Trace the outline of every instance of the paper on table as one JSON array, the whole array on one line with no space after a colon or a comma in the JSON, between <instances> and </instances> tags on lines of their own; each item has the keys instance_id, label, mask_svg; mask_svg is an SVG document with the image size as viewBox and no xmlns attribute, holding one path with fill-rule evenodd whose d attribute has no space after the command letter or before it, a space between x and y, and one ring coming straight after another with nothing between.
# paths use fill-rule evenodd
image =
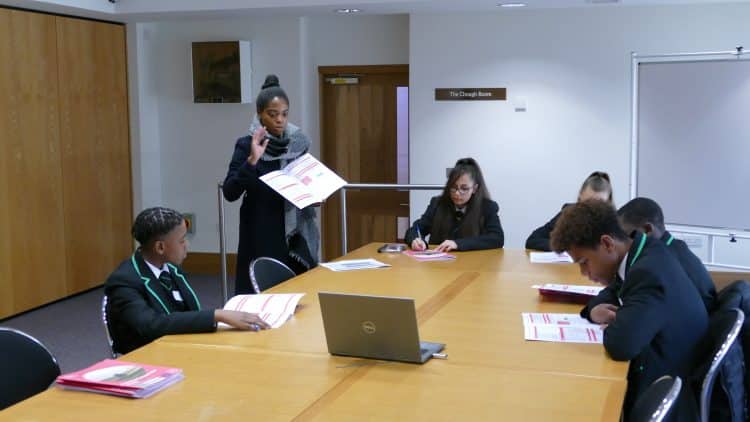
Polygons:
<instances>
[{"instance_id":1,"label":"paper on table","mask_svg":"<svg viewBox=\"0 0 750 422\"><path fill-rule=\"evenodd\" d=\"M601 344L603 340L603 332L600 326L592 323L576 314L542 313L522 313L522 317L524 326L524 336L525 340L574 343L584 343Z\"/></svg>"},{"instance_id":2,"label":"paper on table","mask_svg":"<svg viewBox=\"0 0 750 422\"><path fill-rule=\"evenodd\" d=\"M340 271L345 271L369 269L390 267L391 265L370 258L368 259L364 259L344 260L324 263L320 263L320 265L333 271L339 272Z\"/></svg>"},{"instance_id":3,"label":"paper on table","mask_svg":"<svg viewBox=\"0 0 750 422\"><path fill-rule=\"evenodd\" d=\"M337 190L346 185L346 181L324 165L310 154L307 153L290 163L282 169L265 174L259 178L294 205L301 209L313 204L321 202Z\"/></svg>"},{"instance_id":4,"label":"paper on table","mask_svg":"<svg viewBox=\"0 0 750 422\"><path fill-rule=\"evenodd\" d=\"M273 328L279 328L294 314L297 304L304 295L304 293L296 293L292 294L265 294L237 295L233 297L225 304L224 309L258 314L261 318ZM219 323L220 328L230 328L228 324Z\"/></svg>"},{"instance_id":5,"label":"paper on table","mask_svg":"<svg viewBox=\"0 0 750 422\"><path fill-rule=\"evenodd\" d=\"M565 252L560 253L552 252L530 252L530 263L573 263L573 259Z\"/></svg>"}]
</instances>

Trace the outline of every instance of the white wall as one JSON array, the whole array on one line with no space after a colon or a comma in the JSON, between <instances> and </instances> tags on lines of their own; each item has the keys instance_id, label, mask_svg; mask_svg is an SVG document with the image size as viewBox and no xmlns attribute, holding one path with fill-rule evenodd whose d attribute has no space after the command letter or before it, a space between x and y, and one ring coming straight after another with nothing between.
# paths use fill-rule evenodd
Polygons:
<instances>
[{"instance_id":1,"label":"white wall","mask_svg":"<svg viewBox=\"0 0 750 422\"><path fill-rule=\"evenodd\" d=\"M408 58L408 16L362 17L271 17L200 21L176 21L128 25L133 164L135 213L148 206L161 205L196 214L196 233L191 239L190 251L218 252L217 183L225 177L236 139L246 134L256 104L196 104L192 103L191 41L251 40L253 99L268 72L277 74L290 99L290 121L301 125L313 140L312 153L319 152L319 126L317 65L334 65L407 63ZM230 252L236 252L239 201L227 205L227 247Z\"/></svg>"},{"instance_id":2,"label":"white wall","mask_svg":"<svg viewBox=\"0 0 750 422\"><path fill-rule=\"evenodd\" d=\"M628 200L631 87L630 54L728 50L737 45L750 45L746 17L750 12L750 4L728 4L704 6L624 7L508 11L491 14L416 14L410 18L410 154L412 183L445 183L445 169L462 156L474 156L482 166L492 195L498 201L508 247L523 247L527 234L553 216L564 202L575 201L580 182L593 170L605 170L612 176L616 204L621 205ZM511 102L434 102L434 89L438 87L507 87L509 98L522 97L527 100L527 112L514 112ZM412 217L425 210L427 193L412 195Z\"/></svg>"}]
</instances>

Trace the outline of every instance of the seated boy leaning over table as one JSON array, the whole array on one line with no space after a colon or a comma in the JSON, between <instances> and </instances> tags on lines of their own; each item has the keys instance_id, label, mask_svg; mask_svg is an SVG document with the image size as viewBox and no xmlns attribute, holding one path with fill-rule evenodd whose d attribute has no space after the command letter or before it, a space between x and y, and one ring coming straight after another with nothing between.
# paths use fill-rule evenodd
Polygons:
<instances>
[{"instance_id":1,"label":"seated boy leaning over table","mask_svg":"<svg viewBox=\"0 0 750 422\"><path fill-rule=\"evenodd\" d=\"M581 273L593 281L606 285L617 283L620 287L607 302L601 303L592 309L589 315L583 315L593 322L604 325L604 348L614 360L629 361L628 384L623 410L625 421L634 403L650 384L663 375L680 376L683 381L683 388L678 401L669 416L669 420L686 421L697 419L696 405L687 381L694 363L697 345L705 334L709 317L700 296L681 266L663 242L635 231L632 238L626 235L618 222L616 211L611 204L601 201L586 201L569 206L564 210L551 235L552 249L557 252L567 251L580 268Z\"/></svg>"},{"instance_id":2,"label":"seated boy leaning over table","mask_svg":"<svg viewBox=\"0 0 750 422\"><path fill-rule=\"evenodd\" d=\"M111 274L105 283L105 294L108 298L107 312L109 329L113 340L113 350L119 353L129 352L167 334L214 332L219 321L239 329L256 330L270 328L258 315L244 312L219 309L203 310L197 297L179 266L187 255L186 223L184 217L176 211L166 208L156 207L144 210L137 217L132 228L132 234L141 246Z\"/></svg>"}]
</instances>

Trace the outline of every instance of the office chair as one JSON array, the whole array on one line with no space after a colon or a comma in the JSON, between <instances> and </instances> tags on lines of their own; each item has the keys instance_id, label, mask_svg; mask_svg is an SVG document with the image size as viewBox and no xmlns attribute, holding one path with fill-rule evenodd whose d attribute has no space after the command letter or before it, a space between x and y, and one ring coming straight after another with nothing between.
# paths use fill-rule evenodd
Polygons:
<instances>
[{"instance_id":1,"label":"office chair","mask_svg":"<svg viewBox=\"0 0 750 422\"><path fill-rule=\"evenodd\" d=\"M744 322L744 314L740 309L721 310L713 313L710 318L707 339L712 347L712 352L710 356L710 365L702 379L699 398L700 416L702 422L708 422L711 411L711 403L713 387L727 355L733 350L736 351L738 349L732 349L736 342Z\"/></svg>"},{"instance_id":2,"label":"office chair","mask_svg":"<svg viewBox=\"0 0 750 422\"><path fill-rule=\"evenodd\" d=\"M679 395L682 385L680 377L673 377L666 375L654 381L638 399L630 413L629 422L660 422L669 414L672 407Z\"/></svg>"},{"instance_id":3,"label":"office chair","mask_svg":"<svg viewBox=\"0 0 750 422\"><path fill-rule=\"evenodd\" d=\"M0 326L0 380L0 410L5 408L45 390L51 385L60 374L60 368L55 358L43 344L33 337L21 331Z\"/></svg>"},{"instance_id":4,"label":"office chair","mask_svg":"<svg viewBox=\"0 0 750 422\"><path fill-rule=\"evenodd\" d=\"M287 266L283 263L275 259L267 257L261 257L252 261L250 265L250 279L255 293L260 293L297 275Z\"/></svg>"},{"instance_id":5,"label":"office chair","mask_svg":"<svg viewBox=\"0 0 750 422\"><path fill-rule=\"evenodd\" d=\"M102 321L110 352L112 358L117 358L118 354L114 349L113 341L108 323L107 311L108 297L105 295L103 295L101 307L101 315Z\"/></svg>"}]
</instances>

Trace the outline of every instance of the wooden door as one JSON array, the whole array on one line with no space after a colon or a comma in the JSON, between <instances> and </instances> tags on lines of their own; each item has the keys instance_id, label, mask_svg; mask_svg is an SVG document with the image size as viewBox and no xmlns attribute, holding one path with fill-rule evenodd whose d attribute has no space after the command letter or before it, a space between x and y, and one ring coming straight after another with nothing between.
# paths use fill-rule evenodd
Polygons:
<instances>
[{"instance_id":1,"label":"wooden door","mask_svg":"<svg viewBox=\"0 0 750 422\"><path fill-rule=\"evenodd\" d=\"M63 296L65 291L65 268L63 230L62 190L58 110L58 89L55 20L53 16L6 9L0 9L0 318L35 307Z\"/></svg>"},{"instance_id":2,"label":"wooden door","mask_svg":"<svg viewBox=\"0 0 750 422\"><path fill-rule=\"evenodd\" d=\"M403 65L377 66L320 67L321 117L321 146L323 162L350 183L397 183L397 87L408 87L408 65ZM347 204L348 246L350 250L373 241L394 241L403 234L397 233L397 217L409 217L408 192L384 191L348 191ZM328 199L322 209L323 257L327 260L343 255L340 245L340 197L337 193ZM330 82L330 78L339 77L343 75L350 76L355 83L338 84Z\"/></svg>"},{"instance_id":3,"label":"wooden door","mask_svg":"<svg viewBox=\"0 0 750 422\"><path fill-rule=\"evenodd\" d=\"M118 263L132 252L130 229L132 219L131 182L126 69L125 28L121 25L70 18L57 17L58 53L59 60L62 159L64 185L66 257L69 294L101 284Z\"/></svg>"}]
</instances>

